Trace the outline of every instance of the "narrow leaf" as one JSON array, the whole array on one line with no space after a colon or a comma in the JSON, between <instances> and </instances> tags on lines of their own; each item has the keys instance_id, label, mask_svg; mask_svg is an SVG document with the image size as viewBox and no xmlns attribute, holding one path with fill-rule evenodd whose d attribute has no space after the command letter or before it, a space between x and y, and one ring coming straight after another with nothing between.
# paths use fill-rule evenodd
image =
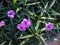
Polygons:
<instances>
[{"instance_id":1,"label":"narrow leaf","mask_svg":"<svg viewBox=\"0 0 60 45\"><path fill-rule=\"evenodd\" d=\"M49 7L49 9L52 8L52 7L55 3L56 0L53 0L53 1Z\"/></svg>"},{"instance_id":2,"label":"narrow leaf","mask_svg":"<svg viewBox=\"0 0 60 45\"><path fill-rule=\"evenodd\" d=\"M17 38L20 39L30 38L35 35L33 34L29 35L28 35L21 37Z\"/></svg>"}]
</instances>

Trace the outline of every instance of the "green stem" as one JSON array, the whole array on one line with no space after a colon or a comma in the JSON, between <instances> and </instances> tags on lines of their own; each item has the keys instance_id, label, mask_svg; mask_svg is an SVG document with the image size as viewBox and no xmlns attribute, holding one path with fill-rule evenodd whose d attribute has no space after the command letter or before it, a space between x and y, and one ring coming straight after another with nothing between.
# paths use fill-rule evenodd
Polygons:
<instances>
[{"instance_id":1,"label":"green stem","mask_svg":"<svg viewBox=\"0 0 60 45\"><path fill-rule=\"evenodd\" d=\"M14 24L12 19L10 19L12 27L14 28Z\"/></svg>"},{"instance_id":2,"label":"green stem","mask_svg":"<svg viewBox=\"0 0 60 45\"><path fill-rule=\"evenodd\" d=\"M38 30L40 23L40 21L38 19L36 26L36 31L38 34Z\"/></svg>"}]
</instances>

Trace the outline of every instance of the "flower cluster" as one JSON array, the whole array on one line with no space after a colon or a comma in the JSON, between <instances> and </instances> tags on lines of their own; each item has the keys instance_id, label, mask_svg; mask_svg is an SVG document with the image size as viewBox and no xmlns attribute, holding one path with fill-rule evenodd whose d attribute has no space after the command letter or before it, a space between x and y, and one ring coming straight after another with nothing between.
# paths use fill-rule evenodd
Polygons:
<instances>
[{"instance_id":1,"label":"flower cluster","mask_svg":"<svg viewBox=\"0 0 60 45\"><path fill-rule=\"evenodd\" d=\"M30 27L31 21L27 19L23 19L23 21L21 22L22 23L17 25L17 29L19 29L21 31L25 31L26 29L26 28Z\"/></svg>"},{"instance_id":2,"label":"flower cluster","mask_svg":"<svg viewBox=\"0 0 60 45\"><path fill-rule=\"evenodd\" d=\"M47 23L45 28L47 28L45 29L49 31L53 29L53 23L49 23L51 22Z\"/></svg>"},{"instance_id":3,"label":"flower cluster","mask_svg":"<svg viewBox=\"0 0 60 45\"><path fill-rule=\"evenodd\" d=\"M24 31L28 28L30 27L31 23L32 22L28 19L23 19L21 23L17 25L17 29L21 30L19 31ZM50 22L46 24L45 29L49 31L53 29L53 23ZM12 10L11 10L7 12L7 16L10 18L14 18L15 14L16 13ZM5 22L4 21L0 21L0 27L4 26L5 24Z\"/></svg>"},{"instance_id":4,"label":"flower cluster","mask_svg":"<svg viewBox=\"0 0 60 45\"><path fill-rule=\"evenodd\" d=\"M5 26L5 22L4 21L0 21L0 27Z\"/></svg>"},{"instance_id":5,"label":"flower cluster","mask_svg":"<svg viewBox=\"0 0 60 45\"><path fill-rule=\"evenodd\" d=\"M12 10L9 10L7 13L8 17L10 18L14 18L15 14L16 13Z\"/></svg>"}]
</instances>

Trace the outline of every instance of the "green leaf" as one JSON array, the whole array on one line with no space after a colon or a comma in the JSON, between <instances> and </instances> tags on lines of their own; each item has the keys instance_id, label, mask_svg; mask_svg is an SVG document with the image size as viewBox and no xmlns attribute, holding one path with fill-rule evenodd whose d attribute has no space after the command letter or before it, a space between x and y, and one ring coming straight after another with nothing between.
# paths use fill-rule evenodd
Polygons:
<instances>
[{"instance_id":1,"label":"green leaf","mask_svg":"<svg viewBox=\"0 0 60 45\"><path fill-rule=\"evenodd\" d=\"M24 45L29 39L24 39L26 40L22 41L20 45Z\"/></svg>"},{"instance_id":2,"label":"green leaf","mask_svg":"<svg viewBox=\"0 0 60 45\"><path fill-rule=\"evenodd\" d=\"M45 19L56 20L56 18L45 17L41 17L41 19Z\"/></svg>"},{"instance_id":3,"label":"green leaf","mask_svg":"<svg viewBox=\"0 0 60 45\"><path fill-rule=\"evenodd\" d=\"M10 40L9 45L11 45L12 41L11 42Z\"/></svg>"},{"instance_id":4,"label":"green leaf","mask_svg":"<svg viewBox=\"0 0 60 45\"><path fill-rule=\"evenodd\" d=\"M53 1L49 7L49 9L52 8L52 7L55 3L56 0L53 0Z\"/></svg>"},{"instance_id":5,"label":"green leaf","mask_svg":"<svg viewBox=\"0 0 60 45\"><path fill-rule=\"evenodd\" d=\"M47 45L44 38L40 35L40 37L44 44Z\"/></svg>"},{"instance_id":6,"label":"green leaf","mask_svg":"<svg viewBox=\"0 0 60 45\"><path fill-rule=\"evenodd\" d=\"M18 13L18 11L19 11L23 8L21 7L20 7L16 9L16 13Z\"/></svg>"},{"instance_id":7,"label":"green leaf","mask_svg":"<svg viewBox=\"0 0 60 45\"><path fill-rule=\"evenodd\" d=\"M44 8L47 9L48 5L48 2L47 2Z\"/></svg>"},{"instance_id":8,"label":"green leaf","mask_svg":"<svg viewBox=\"0 0 60 45\"><path fill-rule=\"evenodd\" d=\"M33 3L29 3L27 4L28 6L31 5L35 5L40 3L41 2L37 2Z\"/></svg>"},{"instance_id":9,"label":"green leaf","mask_svg":"<svg viewBox=\"0 0 60 45\"><path fill-rule=\"evenodd\" d=\"M32 16L38 16L36 14L28 10L25 10L26 13Z\"/></svg>"},{"instance_id":10,"label":"green leaf","mask_svg":"<svg viewBox=\"0 0 60 45\"><path fill-rule=\"evenodd\" d=\"M40 24L40 20L38 20L35 28L37 33L38 33L38 29Z\"/></svg>"},{"instance_id":11,"label":"green leaf","mask_svg":"<svg viewBox=\"0 0 60 45\"><path fill-rule=\"evenodd\" d=\"M28 0L24 0L24 4L25 6Z\"/></svg>"},{"instance_id":12,"label":"green leaf","mask_svg":"<svg viewBox=\"0 0 60 45\"><path fill-rule=\"evenodd\" d=\"M34 36L34 34L30 34L32 35L28 35L21 37L17 38L20 39L30 38Z\"/></svg>"},{"instance_id":13,"label":"green leaf","mask_svg":"<svg viewBox=\"0 0 60 45\"><path fill-rule=\"evenodd\" d=\"M6 42L5 41L1 44L0 45L4 45Z\"/></svg>"},{"instance_id":14,"label":"green leaf","mask_svg":"<svg viewBox=\"0 0 60 45\"><path fill-rule=\"evenodd\" d=\"M14 27L14 23L12 19L10 19L12 27L13 29Z\"/></svg>"},{"instance_id":15,"label":"green leaf","mask_svg":"<svg viewBox=\"0 0 60 45\"><path fill-rule=\"evenodd\" d=\"M55 11L50 11L53 13L50 15L57 15L55 16L60 15L60 13L59 13Z\"/></svg>"},{"instance_id":16,"label":"green leaf","mask_svg":"<svg viewBox=\"0 0 60 45\"><path fill-rule=\"evenodd\" d=\"M17 0L13 0L13 3L16 4Z\"/></svg>"},{"instance_id":17,"label":"green leaf","mask_svg":"<svg viewBox=\"0 0 60 45\"><path fill-rule=\"evenodd\" d=\"M45 31L45 28L43 28L42 27L41 32Z\"/></svg>"},{"instance_id":18,"label":"green leaf","mask_svg":"<svg viewBox=\"0 0 60 45\"><path fill-rule=\"evenodd\" d=\"M46 45L45 39L41 36L43 35L39 35L38 33L35 34L42 40L45 45Z\"/></svg>"}]
</instances>

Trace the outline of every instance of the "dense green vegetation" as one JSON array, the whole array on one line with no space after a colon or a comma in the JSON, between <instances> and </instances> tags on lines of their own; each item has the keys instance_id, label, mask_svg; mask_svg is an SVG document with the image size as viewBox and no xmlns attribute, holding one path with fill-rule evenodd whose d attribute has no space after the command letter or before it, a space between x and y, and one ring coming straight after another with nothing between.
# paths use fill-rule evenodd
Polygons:
<instances>
[{"instance_id":1,"label":"dense green vegetation","mask_svg":"<svg viewBox=\"0 0 60 45\"><path fill-rule=\"evenodd\" d=\"M53 39L56 35L60 33L60 27L59 29L60 25L60 0L0 0L0 21L2 21L2 19L5 23L5 25L1 27L0 28L0 45L46 45L46 41L49 40L53 40ZM31 23L30 27L25 30L26 31L21 31L17 29L17 24L21 23L24 18L28 19L32 22ZM49 31L45 29L47 27L45 25L49 22L53 23L53 27L54 25L53 29L52 29ZM9 10L13 10L15 13L15 14L14 18L9 18L7 13L8 13Z\"/></svg>"}]
</instances>

